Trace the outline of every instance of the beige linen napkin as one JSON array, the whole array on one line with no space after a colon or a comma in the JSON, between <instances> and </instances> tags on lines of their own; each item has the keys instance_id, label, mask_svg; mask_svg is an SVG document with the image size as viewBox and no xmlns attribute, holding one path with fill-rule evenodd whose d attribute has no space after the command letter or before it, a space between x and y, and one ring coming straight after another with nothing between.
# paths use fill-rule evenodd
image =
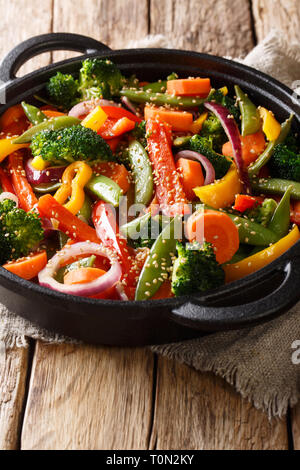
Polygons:
<instances>
[{"instance_id":1,"label":"beige linen napkin","mask_svg":"<svg viewBox=\"0 0 300 470\"><path fill-rule=\"evenodd\" d=\"M295 308L281 317L266 324L254 327L236 331L218 333L186 342L161 346L153 346L152 350L191 366L200 371L212 371L223 378L240 392L242 396L250 400L257 408L262 409L268 413L270 417L284 415L289 406L294 406L299 398L300 384L300 353L296 348L300 349L300 323L299 319L300 303ZM295 90L300 94L300 45L296 44L292 45L287 44L284 38L279 32L274 31L243 60L245 64L255 67L273 76ZM26 337L38 339L53 343L70 342L71 339L52 334L13 314L0 304L0 341L8 348L16 346L21 347L27 347ZM172 47L164 36L159 35L148 37L138 42L131 42L128 47Z\"/></svg>"}]
</instances>

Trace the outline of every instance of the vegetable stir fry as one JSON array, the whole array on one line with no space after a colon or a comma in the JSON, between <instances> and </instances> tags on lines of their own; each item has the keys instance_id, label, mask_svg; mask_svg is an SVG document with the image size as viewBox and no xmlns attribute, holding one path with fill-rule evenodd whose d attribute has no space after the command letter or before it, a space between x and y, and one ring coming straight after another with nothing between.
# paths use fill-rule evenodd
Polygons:
<instances>
[{"instance_id":1,"label":"vegetable stir fry","mask_svg":"<svg viewBox=\"0 0 300 470\"><path fill-rule=\"evenodd\" d=\"M187 295L198 295L255 272L273 261L299 240L300 208L300 142L293 130L293 115L281 124L270 109L259 106L240 87L215 89L209 77L179 78L175 72L152 83L142 82L135 77L125 77L112 61L94 58L83 61L78 77L59 72L49 80L42 96L29 103L23 102L6 110L0 118L0 255L2 267L23 278L60 292L83 297L129 301L158 299Z\"/></svg>"}]
</instances>

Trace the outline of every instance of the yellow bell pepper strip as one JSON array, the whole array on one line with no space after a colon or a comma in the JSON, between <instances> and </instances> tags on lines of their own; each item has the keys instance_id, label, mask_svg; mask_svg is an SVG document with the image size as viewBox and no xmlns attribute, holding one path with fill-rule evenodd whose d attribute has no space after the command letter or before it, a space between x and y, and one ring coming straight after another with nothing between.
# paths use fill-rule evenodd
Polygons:
<instances>
[{"instance_id":1,"label":"yellow bell pepper strip","mask_svg":"<svg viewBox=\"0 0 300 470\"><path fill-rule=\"evenodd\" d=\"M225 86L221 88L218 90L223 93L222 94L225 96L228 95L228 90L227 86Z\"/></svg>"},{"instance_id":2,"label":"yellow bell pepper strip","mask_svg":"<svg viewBox=\"0 0 300 470\"><path fill-rule=\"evenodd\" d=\"M288 235L283 238L273 245L237 263L223 266L225 273L226 278L226 282L229 283L240 279L261 269L272 262L287 251L291 247L300 239L300 233L298 227L295 226Z\"/></svg>"},{"instance_id":3,"label":"yellow bell pepper strip","mask_svg":"<svg viewBox=\"0 0 300 470\"><path fill-rule=\"evenodd\" d=\"M34 157L31 163L32 167L39 171L45 170L49 165L50 167L50 162L45 161L41 156L36 156L38 157Z\"/></svg>"},{"instance_id":4,"label":"yellow bell pepper strip","mask_svg":"<svg viewBox=\"0 0 300 470\"><path fill-rule=\"evenodd\" d=\"M258 108L259 114L260 116L263 121L263 131L269 141L273 141L277 139L279 136L281 132L281 127L280 123L276 120L273 113L265 108L261 107Z\"/></svg>"},{"instance_id":5,"label":"yellow bell pepper strip","mask_svg":"<svg viewBox=\"0 0 300 470\"><path fill-rule=\"evenodd\" d=\"M85 196L84 187L90 179L92 175L92 170L90 166L84 162L77 161L73 163L67 167L63 174L62 179L62 185L57 191L54 196L55 200L61 204L74 215L75 215L79 212L83 205L85 200ZM65 204L63 203L70 197L70 200Z\"/></svg>"},{"instance_id":6,"label":"yellow bell pepper strip","mask_svg":"<svg viewBox=\"0 0 300 470\"><path fill-rule=\"evenodd\" d=\"M194 188L193 190L196 195L201 201L203 203L208 205L215 209L225 208L226 207L233 204L236 194L240 194L242 191L242 185L235 165L233 163L227 174L221 179L212 184L200 187Z\"/></svg>"},{"instance_id":7,"label":"yellow bell pepper strip","mask_svg":"<svg viewBox=\"0 0 300 470\"><path fill-rule=\"evenodd\" d=\"M193 122L191 126L190 131L195 134L199 134L200 130L201 131L203 124L207 118L208 114L208 112L203 112L198 119Z\"/></svg>"},{"instance_id":8,"label":"yellow bell pepper strip","mask_svg":"<svg viewBox=\"0 0 300 470\"><path fill-rule=\"evenodd\" d=\"M100 106L98 106L92 111L91 111L81 123L83 127L89 128L95 131L98 131L102 126L106 120L108 116L107 115Z\"/></svg>"},{"instance_id":9,"label":"yellow bell pepper strip","mask_svg":"<svg viewBox=\"0 0 300 470\"><path fill-rule=\"evenodd\" d=\"M11 138L6 139L1 139L0 142L0 162L1 162L9 155L14 152L23 148L25 148L29 147L29 144L14 144L11 142L15 139L14 138L10 139Z\"/></svg>"}]
</instances>

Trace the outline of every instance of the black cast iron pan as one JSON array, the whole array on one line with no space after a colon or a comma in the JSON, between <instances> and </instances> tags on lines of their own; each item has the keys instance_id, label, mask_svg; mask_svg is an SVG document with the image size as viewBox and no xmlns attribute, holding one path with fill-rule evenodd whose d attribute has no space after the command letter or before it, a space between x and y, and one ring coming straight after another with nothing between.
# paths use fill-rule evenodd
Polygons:
<instances>
[{"instance_id":1,"label":"black cast iron pan","mask_svg":"<svg viewBox=\"0 0 300 470\"><path fill-rule=\"evenodd\" d=\"M124 302L87 299L70 296L46 289L17 277L0 267L0 299L9 309L47 329L92 343L133 346L177 341L195 337L208 332L239 328L267 321L285 312L300 299L300 241L286 253L267 267L248 277L205 295L141 302ZM238 84L249 93L255 102L272 109L279 120L284 121L292 112L296 115L294 127L300 129L300 104L292 96L292 91L272 78L240 64L214 56L185 51L161 49L144 49L111 51L107 46L90 38L71 34L59 33L38 36L25 41L10 52L0 67L0 100L5 103L0 108L1 113L8 107L23 100L34 102L32 96L41 92L47 80L58 71L73 73L78 72L82 59L91 56L108 57L118 64L123 73L129 75L134 73L142 80L154 81L176 71L182 76L210 76L215 86ZM16 78L16 74L21 65L36 54L60 49L80 51L82 56L44 67L21 78Z\"/></svg>"}]
</instances>

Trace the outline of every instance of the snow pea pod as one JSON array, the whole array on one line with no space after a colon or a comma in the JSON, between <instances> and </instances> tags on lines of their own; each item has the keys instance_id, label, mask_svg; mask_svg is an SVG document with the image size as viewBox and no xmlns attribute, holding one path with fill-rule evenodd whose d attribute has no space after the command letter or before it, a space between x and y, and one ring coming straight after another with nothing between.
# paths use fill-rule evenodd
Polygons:
<instances>
[{"instance_id":1,"label":"snow pea pod","mask_svg":"<svg viewBox=\"0 0 300 470\"><path fill-rule=\"evenodd\" d=\"M280 239L284 237L288 234L290 223L290 198L293 187L291 184L287 189L284 195L278 205L268 226L268 229L274 232L278 237Z\"/></svg>"},{"instance_id":2,"label":"snow pea pod","mask_svg":"<svg viewBox=\"0 0 300 470\"><path fill-rule=\"evenodd\" d=\"M120 91L120 96L126 96L130 101L138 103L150 103L162 106L167 104L168 105L179 108L187 108L196 107L204 104L208 99L204 99L195 97L185 97L175 96L165 93L155 93L147 91L139 90L124 89Z\"/></svg>"},{"instance_id":3,"label":"snow pea pod","mask_svg":"<svg viewBox=\"0 0 300 470\"><path fill-rule=\"evenodd\" d=\"M261 168L265 166L273 155L275 146L284 142L288 135L291 129L291 126L294 115L292 114L281 126L281 132L278 138L274 141L270 141L264 152L258 158L248 169L248 173L250 178L254 178L260 172Z\"/></svg>"},{"instance_id":4,"label":"snow pea pod","mask_svg":"<svg viewBox=\"0 0 300 470\"><path fill-rule=\"evenodd\" d=\"M91 199L86 193L84 203L81 208L77 215L77 216L87 223L91 220L92 214L92 206L93 204Z\"/></svg>"},{"instance_id":5,"label":"snow pea pod","mask_svg":"<svg viewBox=\"0 0 300 470\"><path fill-rule=\"evenodd\" d=\"M278 236L272 231L268 228L266 228L260 224L251 221L251 220L228 213L227 214L233 221L238 228L239 232L240 243L242 243L257 246L267 246L274 243L278 241Z\"/></svg>"},{"instance_id":6,"label":"snow pea pod","mask_svg":"<svg viewBox=\"0 0 300 470\"><path fill-rule=\"evenodd\" d=\"M147 153L144 148L137 140L131 142L128 148L128 156L133 175L135 186L135 204L142 204L146 206L148 205L152 198L153 192L153 176L151 164Z\"/></svg>"},{"instance_id":7,"label":"snow pea pod","mask_svg":"<svg viewBox=\"0 0 300 470\"><path fill-rule=\"evenodd\" d=\"M32 127L26 131L20 136L15 139L12 143L18 144L29 143L36 134L42 131L47 130L58 130L64 128L70 127L75 125L79 125L81 123L80 119L70 116L61 116L53 118L46 121L44 121Z\"/></svg>"},{"instance_id":8,"label":"snow pea pod","mask_svg":"<svg viewBox=\"0 0 300 470\"><path fill-rule=\"evenodd\" d=\"M34 125L36 125L48 120L47 116L38 108L23 101L21 104L26 115L30 122Z\"/></svg>"},{"instance_id":9,"label":"snow pea pod","mask_svg":"<svg viewBox=\"0 0 300 470\"><path fill-rule=\"evenodd\" d=\"M237 84L235 87L235 91L238 101L241 113L242 123L242 136L246 136L258 132L261 128L261 119L257 108L250 99L241 89Z\"/></svg>"},{"instance_id":10,"label":"snow pea pod","mask_svg":"<svg viewBox=\"0 0 300 470\"><path fill-rule=\"evenodd\" d=\"M134 239L138 239L140 232L141 234L142 227L147 226L148 223L151 217L151 213L149 212L144 215L135 219L128 223L121 226L120 230L126 238Z\"/></svg>"},{"instance_id":11,"label":"snow pea pod","mask_svg":"<svg viewBox=\"0 0 300 470\"><path fill-rule=\"evenodd\" d=\"M295 181L273 178L263 179L259 179L255 178L257 179L251 181L251 185L253 190L259 194L282 195L286 192L289 186L292 186L291 194L291 198L296 200L300 200L300 182L295 182Z\"/></svg>"},{"instance_id":12,"label":"snow pea pod","mask_svg":"<svg viewBox=\"0 0 300 470\"><path fill-rule=\"evenodd\" d=\"M168 276L168 269L172 264L172 255L176 253L176 234L182 223L181 217L175 217L162 231L153 245L147 258L141 273L136 290L135 300L146 300L151 298L158 290L161 285Z\"/></svg>"},{"instance_id":13,"label":"snow pea pod","mask_svg":"<svg viewBox=\"0 0 300 470\"><path fill-rule=\"evenodd\" d=\"M102 175L100 176L93 176L86 185L86 188L94 195L98 198L108 203L113 205L115 207L119 207L120 199L123 193L122 189L111 179Z\"/></svg>"},{"instance_id":14,"label":"snow pea pod","mask_svg":"<svg viewBox=\"0 0 300 470\"><path fill-rule=\"evenodd\" d=\"M154 83L150 83L144 86L143 85L143 90L146 91L156 93L163 93L166 91L167 85L167 81L165 80L161 81L155 82Z\"/></svg>"}]
</instances>

